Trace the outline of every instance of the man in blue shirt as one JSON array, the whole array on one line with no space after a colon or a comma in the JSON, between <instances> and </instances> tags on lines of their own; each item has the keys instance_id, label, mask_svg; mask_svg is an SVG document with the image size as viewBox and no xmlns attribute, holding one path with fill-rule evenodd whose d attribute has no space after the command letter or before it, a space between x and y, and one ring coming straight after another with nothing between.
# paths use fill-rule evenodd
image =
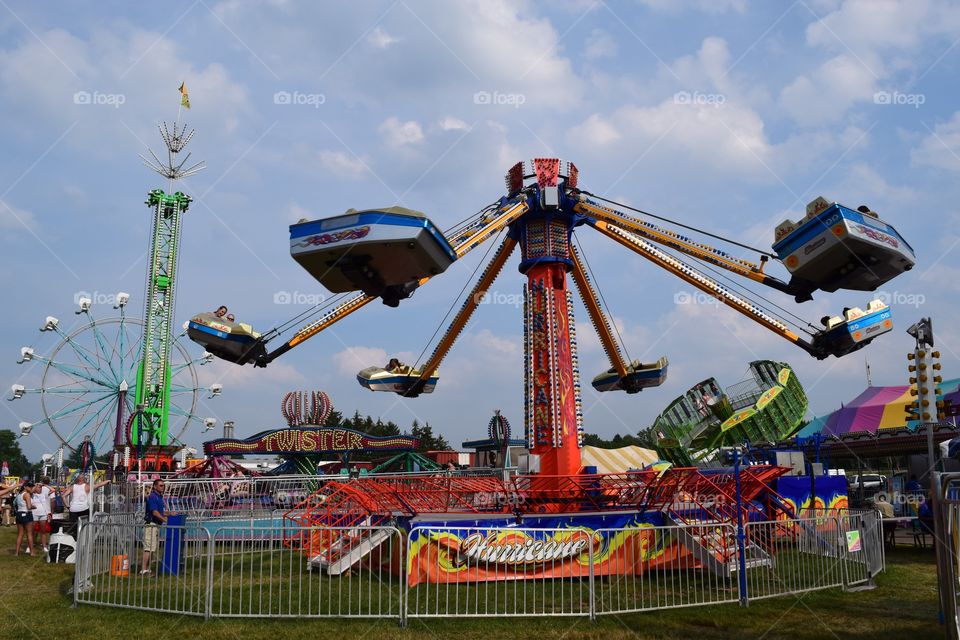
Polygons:
<instances>
[{"instance_id":1,"label":"man in blue shirt","mask_svg":"<svg viewBox=\"0 0 960 640\"><path fill-rule=\"evenodd\" d=\"M166 523L167 519L163 497L164 481L156 478L153 483L151 492L147 498L145 506L145 525L143 539L143 556L140 575L146 576L150 574L150 567L151 555L159 549L159 526Z\"/></svg>"}]
</instances>

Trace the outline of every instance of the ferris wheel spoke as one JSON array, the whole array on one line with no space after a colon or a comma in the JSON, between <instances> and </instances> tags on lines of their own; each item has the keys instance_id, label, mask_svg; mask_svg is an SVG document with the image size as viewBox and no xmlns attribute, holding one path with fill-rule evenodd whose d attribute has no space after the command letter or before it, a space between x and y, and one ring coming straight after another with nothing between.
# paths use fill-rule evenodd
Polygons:
<instances>
[{"instance_id":1,"label":"ferris wheel spoke","mask_svg":"<svg viewBox=\"0 0 960 640\"><path fill-rule=\"evenodd\" d=\"M108 389L115 390L114 385L109 382L102 379L95 378L85 372L75 368L73 366L58 362L54 360L46 360L47 364L60 372L80 378L104 387Z\"/></svg>"},{"instance_id":2,"label":"ferris wheel spoke","mask_svg":"<svg viewBox=\"0 0 960 640\"><path fill-rule=\"evenodd\" d=\"M48 389L27 389L25 393L42 393L48 395L75 394L115 394L116 392L111 389L93 389L83 388L77 389L52 388Z\"/></svg>"},{"instance_id":3,"label":"ferris wheel spoke","mask_svg":"<svg viewBox=\"0 0 960 640\"><path fill-rule=\"evenodd\" d=\"M102 415L105 410L113 407L115 403L111 402L105 402L99 409L84 418L77 424L67 439L71 441L75 438L85 434L85 432L90 425L94 420L98 420ZM100 431L99 426L93 435L97 435L96 431Z\"/></svg>"},{"instance_id":4,"label":"ferris wheel spoke","mask_svg":"<svg viewBox=\"0 0 960 640\"><path fill-rule=\"evenodd\" d=\"M172 377L184 370L197 365L201 360L200 358L193 360L189 361L182 364L171 366L170 371Z\"/></svg>"},{"instance_id":5,"label":"ferris wheel spoke","mask_svg":"<svg viewBox=\"0 0 960 640\"><path fill-rule=\"evenodd\" d=\"M170 389L171 393L183 394L190 393L194 393L200 390L200 387L190 387L171 385Z\"/></svg>"},{"instance_id":6,"label":"ferris wheel spoke","mask_svg":"<svg viewBox=\"0 0 960 640\"><path fill-rule=\"evenodd\" d=\"M96 344L98 345L99 350L107 364L112 375L115 383L119 384L120 380L114 367L113 360L113 356L116 350L115 342L108 351L107 342L102 332L98 327L91 312L87 311L90 321L89 325L92 329Z\"/></svg>"},{"instance_id":7,"label":"ferris wheel spoke","mask_svg":"<svg viewBox=\"0 0 960 640\"><path fill-rule=\"evenodd\" d=\"M68 406L61 409L46 417L42 422L50 422L54 420L61 419L82 410L88 410L93 405L103 401L105 398L97 398L82 402L77 399L75 406ZM74 404L74 401L69 404Z\"/></svg>"},{"instance_id":8,"label":"ferris wheel spoke","mask_svg":"<svg viewBox=\"0 0 960 640\"><path fill-rule=\"evenodd\" d=\"M86 361L93 369L100 370L100 363L94 362L91 358L93 355L87 348L80 345L74 340L72 335L66 333L58 327L55 328L56 333L62 337L64 341L64 343L71 347L78 357Z\"/></svg>"}]
</instances>

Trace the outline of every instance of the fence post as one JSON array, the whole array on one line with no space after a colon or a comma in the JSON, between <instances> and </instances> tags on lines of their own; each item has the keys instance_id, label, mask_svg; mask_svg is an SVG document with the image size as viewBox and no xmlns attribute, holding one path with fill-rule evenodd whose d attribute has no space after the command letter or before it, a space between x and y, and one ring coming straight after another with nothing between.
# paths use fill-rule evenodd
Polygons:
<instances>
[{"instance_id":1,"label":"fence post","mask_svg":"<svg viewBox=\"0 0 960 640\"><path fill-rule=\"evenodd\" d=\"M740 606L747 607L749 603L749 599L747 589L745 533L743 517L740 465L740 452L735 450L734 456L735 493L737 514L737 543L739 568L738 572L739 594Z\"/></svg>"},{"instance_id":2,"label":"fence post","mask_svg":"<svg viewBox=\"0 0 960 640\"><path fill-rule=\"evenodd\" d=\"M596 622L596 601L595 578L595 550L594 546L595 540L595 536L591 535L589 539L588 554L588 559L589 563L588 574L589 600L589 618L591 622Z\"/></svg>"},{"instance_id":3,"label":"fence post","mask_svg":"<svg viewBox=\"0 0 960 640\"><path fill-rule=\"evenodd\" d=\"M73 595L71 608L76 608L78 605L78 597L80 588L84 581L81 576L83 572L83 565L86 555L82 541L81 533L78 528L77 535L75 553L74 578Z\"/></svg>"},{"instance_id":4,"label":"fence post","mask_svg":"<svg viewBox=\"0 0 960 640\"><path fill-rule=\"evenodd\" d=\"M835 523L839 556L842 560L841 564L842 570L842 591L849 591L850 580L849 573L850 573L849 566L850 561L846 535L847 525L840 525L844 522L849 523L849 510L847 516L840 514L831 516Z\"/></svg>"},{"instance_id":5,"label":"fence post","mask_svg":"<svg viewBox=\"0 0 960 640\"><path fill-rule=\"evenodd\" d=\"M214 562L214 537L208 529L204 528L207 539L207 554L206 583L204 609L204 619L209 620L212 615L212 608L214 576L213 568Z\"/></svg>"},{"instance_id":6,"label":"fence post","mask_svg":"<svg viewBox=\"0 0 960 640\"><path fill-rule=\"evenodd\" d=\"M401 554L400 581L401 579L400 600L400 607L399 626L406 629L408 622L409 582L409 574L410 543L412 532L414 527L412 522L407 531L406 541L401 534L400 538L399 551Z\"/></svg>"}]
</instances>

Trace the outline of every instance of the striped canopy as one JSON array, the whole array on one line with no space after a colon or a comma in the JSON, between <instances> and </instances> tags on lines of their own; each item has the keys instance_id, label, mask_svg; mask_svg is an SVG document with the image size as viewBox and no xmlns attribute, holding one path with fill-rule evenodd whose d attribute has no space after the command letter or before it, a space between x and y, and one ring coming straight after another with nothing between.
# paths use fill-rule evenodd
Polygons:
<instances>
[{"instance_id":1,"label":"striped canopy","mask_svg":"<svg viewBox=\"0 0 960 640\"><path fill-rule=\"evenodd\" d=\"M905 405L913 400L908 385L901 386L869 387L854 399L837 410L825 416L816 417L796 435L804 437L819 433L825 436L836 436L856 432L865 432L876 433L879 429L896 428L906 426L915 429L920 423L905 420ZM960 378L944 381L941 385L945 399L950 400L956 403L960 402Z\"/></svg>"},{"instance_id":2,"label":"striped canopy","mask_svg":"<svg viewBox=\"0 0 960 640\"><path fill-rule=\"evenodd\" d=\"M595 466L600 474L622 473L631 470L639 470L657 461L658 457L657 452L637 446L627 446L616 449L604 449L592 446L584 446L581 450L581 465L586 466Z\"/></svg>"}]
</instances>

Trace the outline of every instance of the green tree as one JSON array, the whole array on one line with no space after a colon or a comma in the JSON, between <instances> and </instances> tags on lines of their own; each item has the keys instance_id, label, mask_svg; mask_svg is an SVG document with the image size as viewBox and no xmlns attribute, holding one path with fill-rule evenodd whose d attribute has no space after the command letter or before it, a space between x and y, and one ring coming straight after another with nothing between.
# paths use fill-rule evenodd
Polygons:
<instances>
[{"instance_id":1,"label":"green tree","mask_svg":"<svg viewBox=\"0 0 960 640\"><path fill-rule=\"evenodd\" d=\"M17 476L24 476L28 475L33 471L33 467L21 450L16 434L12 431L8 430L0 430L0 461L5 461L8 463L10 474Z\"/></svg>"},{"instance_id":2,"label":"green tree","mask_svg":"<svg viewBox=\"0 0 960 640\"><path fill-rule=\"evenodd\" d=\"M339 426L343 423L344 419L343 414L340 412L335 410L331 410L329 414L325 420L323 426L332 427Z\"/></svg>"},{"instance_id":3,"label":"green tree","mask_svg":"<svg viewBox=\"0 0 960 640\"><path fill-rule=\"evenodd\" d=\"M433 433L432 427L426 422L422 427L416 419L412 422L411 434L419 439L419 444L417 451L423 452L428 451L447 450L451 449L450 445L442 435Z\"/></svg>"}]
</instances>

